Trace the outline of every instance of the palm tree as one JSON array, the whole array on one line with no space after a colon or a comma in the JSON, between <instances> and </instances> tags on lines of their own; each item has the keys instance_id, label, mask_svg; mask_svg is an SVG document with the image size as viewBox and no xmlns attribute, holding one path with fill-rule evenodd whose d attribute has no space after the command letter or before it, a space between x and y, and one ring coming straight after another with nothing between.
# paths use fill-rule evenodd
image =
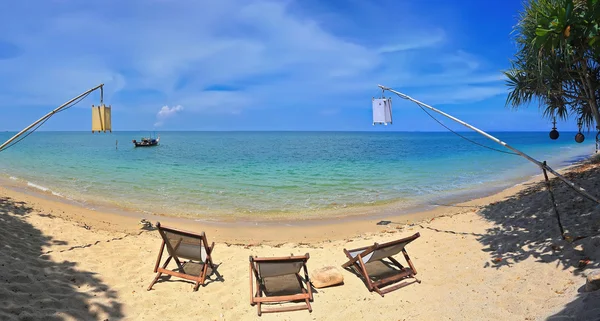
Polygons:
<instances>
[{"instance_id":1,"label":"palm tree","mask_svg":"<svg viewBox=\"0 0 600 321\"><path fill-rule=\"evenodd\" d=\"M515 38L518 50L511 62L511 68L505 73L510 91L506 103L514 108L537 101L545 117L557 116L565 120L572 116L582 119L585 126L590 129L594 123L600 131L600 112L598 108L600 104L600 0L531 0L524 4L524 10L520 13L518 23L515 27Z\"/></svg>"}]
</instances>

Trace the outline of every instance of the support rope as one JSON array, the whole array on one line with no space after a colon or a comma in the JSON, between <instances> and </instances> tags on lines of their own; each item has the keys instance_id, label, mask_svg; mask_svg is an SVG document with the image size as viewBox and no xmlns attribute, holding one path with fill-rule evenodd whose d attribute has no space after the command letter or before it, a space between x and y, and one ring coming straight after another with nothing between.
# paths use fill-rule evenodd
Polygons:
<instances>
[{"instance_id":1,"label":"support rope","mask_svg":"<svg viewBox=\"0 0 600 321\"><path fill-rule=\"evenodd\" d=\"M59 113L76 105L90 94L92 92L88 93L77 100L66 106L65 107L49 116L40 123L30 130L22 137L12 143L1 150L0 151L1 152L6 150L15 145L27 137L34 132L53 116L58 113Z\"/></svg>"},{"instance_id":2,"label":"support rope","mask_svg":"<svg viewBox=\"0 0 600 321\"><path fill-rule=\"evenodd\" d=\"M425 112L425 113L439 124L451 132L460 137L476 145L495 151L502 153L514 155L518 155L517 153L506 151L501 150L491 147L482 144L474 141L458 133L451 129L436 118L427 111L422 105L417 103L421 110Z\"/></svg>"},{"instance_id":3,"label":"support rope","mask_svg":"<svg viewBox=\"0 0 600 321\"><path fill-rule=\"evenodd\" d=\"M559 228L561 233L561 237L565 240L565 235L563 226L561 220L560 216L555 199L549 179L545 168L543 168L543 172L547 189L549 193L550 198L554 211L556 215ZM543 164L546 165L546 161L544 161Z\"/></svg>"}]
</instances>

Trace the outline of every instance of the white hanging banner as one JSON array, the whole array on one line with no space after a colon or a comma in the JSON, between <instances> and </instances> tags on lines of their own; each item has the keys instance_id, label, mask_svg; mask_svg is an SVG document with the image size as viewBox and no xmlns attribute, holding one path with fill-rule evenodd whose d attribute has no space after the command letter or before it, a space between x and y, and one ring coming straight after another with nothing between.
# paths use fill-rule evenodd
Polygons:
<instances>
[{"instance_id":1,"label":"white hanging banner","mask_svg":"<svg viewBox=\"0 0 600 321\"><path fill-rule=\"evenodd\" d=\"M374 97L372 102L373 116L373 125L378 124L382 124L387 125L387 123L392 124L392 115L391 98L380 98L376 99Z\"/></svg>"}]
</instances>

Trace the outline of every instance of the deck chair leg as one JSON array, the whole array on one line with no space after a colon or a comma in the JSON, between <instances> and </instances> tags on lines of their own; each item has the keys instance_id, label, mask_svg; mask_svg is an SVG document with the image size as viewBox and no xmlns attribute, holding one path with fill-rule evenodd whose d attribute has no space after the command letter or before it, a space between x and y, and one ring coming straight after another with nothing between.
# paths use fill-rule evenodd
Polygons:
<instances>
[{"instance_id":1,"label":"deck chair leg","mask_svg":"<svg viewBox=\"0 0 600 321\"><path fill-rule=\"evenodd\" d=\"M352 267L354 272L360 277L362 277L369 291L379 293L383 298L385 293L398 289L406 285L416 282L422 282L414 276L418 273L417 272L405 248L409 243L421 236L417 231L414 235L382 244L375 243L371 246L361 247L349 250L343 249L348 261L341 266L347 268ZM387 265L396 274L383 278L371 278L366 268L366 264L374 261L380 261ZM401 251L410 267L405 266L392 257ZM406 278L414 278L414 282L404 282L392 286L392 283L398 283Z\"/></svg>"},{"instance_id":2,"label":"deck chair leg","mask_svg":"<svg viewBox=\"0 0 600 321\"><path fill-rule=\"evenodd\" d=\"M204 285L204 283L207 271L207 264L205 261L200 277L199 275L199 279L195 282L195 287L194 285L193 291L197 291L200 285Z\"/></svg>"},{"instance_id":3,"label":"deck chair leg","mask_svg":"<svg viewBox=\"0 0 600 321\"><path fill-rule=\"evenodd\" d=\"M352 267L357 273L363 277L364 278L362 278L365 284L365 285L369 291L373 291L370 284L368 280L368 276L365 275L359 263L357 262L355 262L352 266Z\"/></svg>"},{"instance_id":4,"label":"deck chair leg","mask_svg":"<svg viewBox=\"0 0 600 321\"><path fill-rule=\"evenodd\" d=\"M262 313L261 308L261 302L256 302L257 308L257 312L258 316L261 316ZM260 286L257 281L257 285L258 289L256 295L257 297L261 297L262 295L261 291Z\"/></svg>"},{"instance_id":5,"label":"deck chair leg","mask_svg":"<svg viewBox=\"0 0 600 321\"><path fill-rule=\"evenodd\" d=\"M154 272L156 273L160 264L160 261L162 257L162 255L164 251L165 245L165 241L163 240L161 244L161 245L157 259L155 265Z\"/></svg>"},{"instance_id":6,"label":"deck chair leg","mask_svg":"<svg viewBox=\"0 0 600 321\"><path fill-rule=\"evenodd\" d=\"M374 287L367 272L365 264L363 263L362 256L361 258L359 254L359 259L358 261L360 269L365 280L365 282L370 291L374 291ZM378 289L375 290L383 296L384 295L380 293Z\"/></svg>"},{"instance_id":7,"label":"deck chair leg","mask_svg":"<svg viewBox=\"0 0 600 321\"><path fill-rule=\"evenodd\" d=\"M310 291L310 284L308 281L306 284L306 288L307 286L306 290L302 281L302 277L298 274L296 274L296 276L299 282L302 293L307 294L309 294L309 298L306 298L305 301L306 304L309 312L312 312L312 308L310 302L312 299Z\"/></svg>"},{"instance_id":8,"label":"deck chair leg","mask_svg":"<svg viewBox=\"0 0 600 321\"><path fill-rule=\"evenodd\" d=\"M395 259L392 257L388 257L389 260L399 268L404 271L405 267ZM421 281L417 278L416 278L414 274L416 274L414 270L414 266L412 266L412 262L410 262L409 260L406 262L409 262L409 266L411 267L411 271L413 271L413 274L410 275L410 277L414 278L417 283L421 283Z\"/></svg>"},{"instance_id":9,"label":"deck chair leg","mask_svg":"<svg viewBox=\"0 0 600 321\"><path fill-rule=\"evenodd\" d=\"M215 266L212 261L212 260L210 261L211 275L213 274L217 274L215 275L219 276L217 271L216 270Z\"/></svg>"},{"instance_id":10,"label":"deck chair leg","mask_svg":"<svg viewBox=\"0 0 600 321\"><path fill-rule=\"evenodd\" d=\"M308 252L305 256L295 256L271 258L266 258L250 257L250 262L249 277L250 285L251 305L256 305L258 317L265 313L286 312L290 311L305 310L312 312L312 297L310 285L310 280L307 271L306 262L309 258ZM266 280L270 277L277 277L279 276L295 276L300 287L300 293L288 294L280 294L276 292L271 293L268 289ZM268 304L263 312L262 303L277 303L282 304L276 307L272 307ZM301 267L304 267L305 278L301 277ZM261 269L261 266L270 266L267 268ZM273 271L271 267L278 269ZM298 266L299 262L302 266ZM289 307L287 303L291 304Z\"/></svg>"},{"instance_id":11,"label":"deck chair leg","mask_svg":"<svg viewBox=\"0 0 600 321\"><path fill-rule=\"evenodd\" d=\"M148 288L149 291L163 274L192 281L192 285L193 291L198 291L200 285L204 285L208 275L208 268L211 267L214 273L215 268L211 257L214 247L214 241L209 248L205 233L196 233L163 226L158 221L156 225L159 233L162 239L161 246L157 260L153 271L158 273ZM161 258L165 248L167 249L169 256L162 266L162 268L159 267ZM175 269L167 268L168 264L173 261L177 266ZM196 273L199 267L201 272Z\"/></svg>"},{"instance_id":12,"label":"deck chair leg","mask_svg":"<svg viewBox=\"0 0 600 321\"><path fill-rule=\"evenodd\" d=\"M306 304L308 308L309 313L312 313L312 308L310 302L310 300L309 299L305 299Z\"/></svg>"},{"instance_id":13,"label":"deck chair leg","mask_svg":"<svg viewBox=\"0 0 600 321\"><path fill-rule=\"evenodd\" d=\"M306 265L303 266L303 267L305 275L305 278L307 289L309 296L309 300L310 302L314 301L313 296L312 290L311 283L308 271Z\"/></svg>"},{"instance_id":14,"label":"deck chair leg","mask_svg":"<svg viewBox=\"0 0 600 321\"><path fill-rule=\"evenodd\" d=\"M402 252L413 273L415 276L417 273L417 272L406 250L404 249L403 248Z\"/></svg>"},{"instance_id":15,"label":"deck chair leg","mask_svg":"<svg viewBox=\"0 0 600 321\"><path fill-rule=\"evenodd\" d=\"M382 296L380 297L384 297L384 293L382 293L382 291L377 287L373 286L373 290L379 294Z\"/></svg>"},{"instance_id":16,"label":"deck chair leg","mask_svg":"<svg viewBox=\"0 0 600 321\"><path fill-rule=\"evenodd\" d=\"M202 272L200 282L203 286L204 284L208 270L208 265L205 261Z\"/></svg>"},{"instance_id":17,"label":"deck chair leg","mask_svg":"<svg viewBox=\"0 0 600 321\"><path fill-rule=\"evenodd\" d=\"M257 297L262 297L262 291L261 286L257 278L256 282L257 290ZM262 315L261 304L262 304L261 302L257 302L257 308L258 316L260 316Z\"/></svg>"},{"instance_id":18,"label":"deck chair leg","mask_svg":"<svg viewBox=\"0 0 600 321\"><path fill-rule=\"evenodd\" d=\"M162 274L161 272L158 272L156 276L147 289L147 291L150 291L155 283L156 283Z\"/></svg>"},{"instance_id":19,"label":"deck chair leg","mask_svg":"<svg viewBox=\"0 0 600 321\"><path fill-rule=\"evenodd\" d=\"M255 303L254 302L254 296L255 296L253 292L253 279L252 266L252 262L250 262L249 276L250 292L250 303L252 307Z\"/></svg>"},{"instance_id":20,"label":"deck chair leg","mask_svg":"<svg viewBox=\"0 0 600 321\"><path fill-rule=\"evenodd\" d=\"M157 274L153 281L152 282L147 289L147 291L150 291L152 287L158 280L162 274L162 272L157 272ZM172 257L170 256L169 256L163 265L162 268L165 269L169 263ZM159 259L160 261L160 258Z\"/></svg>"}]
</instances>

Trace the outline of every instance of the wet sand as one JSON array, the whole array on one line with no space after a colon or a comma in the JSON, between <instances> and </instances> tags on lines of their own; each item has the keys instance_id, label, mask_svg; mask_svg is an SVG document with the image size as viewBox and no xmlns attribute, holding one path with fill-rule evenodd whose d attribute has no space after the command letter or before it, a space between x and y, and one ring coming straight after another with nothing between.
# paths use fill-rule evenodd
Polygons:
<instances>
[{"instance_id":1,"label":"wet sand","mask_svg":"<svg viewBox=\"0 0 600 321\"><path fill-rule=\"evenodd\" d=\"M375 213L364 213L367 216L317 220L264 222L201 222L169 217L144 217L150 221L198 232L205 231L210 242L216 241L214 257L220 277L212 274L208 283L193 293L191 282L163 276L151 291L145 291L154 276L153 269L160 244L160 237L154 228L141 226L139 213L117 213L95 210L1 187L0 192L0 241L2 245L0 286L0 319L15 320L41 319L52 320L173 320L207 318L211 320L257 320L256 308L249 305L248 255L273 256L310 253L308 271L325 266L337 266L344 277L344 285L316 290L312 313L300 311L262 315L262 320L498 320L595 320L600 319L600 292L586 293L582 291L586 273L600 267L600 207L584 199L560 182L553 183L567 240L561 238L548 196L538 177L493 195L417 213L382 217ZM340 268L346 259L341 249L380 243L411 235L418 231L422 236L407 247L422 283L413 284L382 297L368 291L362 280L350 271ZM600 165L587 164L569 169L568 176L596 196L600 191ZM388 224L378 225L384 219Z\"/></svg>"}]
</instances>

